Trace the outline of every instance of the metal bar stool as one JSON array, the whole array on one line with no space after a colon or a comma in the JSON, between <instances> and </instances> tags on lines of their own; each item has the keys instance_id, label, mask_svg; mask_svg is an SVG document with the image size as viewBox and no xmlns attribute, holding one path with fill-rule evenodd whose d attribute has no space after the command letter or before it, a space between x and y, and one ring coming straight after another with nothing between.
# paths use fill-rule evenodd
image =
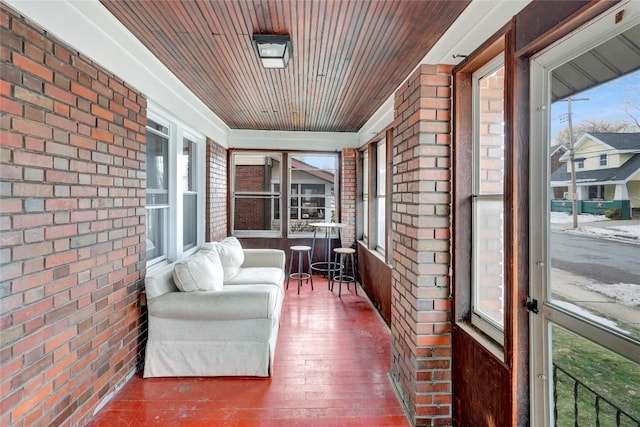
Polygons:
<instances>
[{"instance_id":1,"label":"metal bar stool","mask_svg":"<svg viewBox=\"0 0 640 427\"><path fill-rule=\"evenodd\" d=\"M311 288L313 291L313 278L311 272L311 246L293 246L289 248L291 252L286 289L288 289L290 279L293 278L298 280L298 295L300 292L300 288L305 278L308 284L311 279ZM307 273L303 271L303 254L305 251L307 255L308 269ZM298 268L297 272L293 272L292 270L294 258L297 253L298 259Z\"/></svg>"},{"instance_id":2,"label":"metal bar stool","mask_svg":"<svg viewBox=\"0 0 640 427\"><path fill-rule=\"evenodd\" d=\"M349 248L334 248L335 258L334 258L338 271L330 281L329 284L330 290L333 291L333 285L336 279L336 275L339 283L339 296L341 296L341 287L343 281L347 284L347 289L349 289L349 282L354 284L355 293L357 296L357 274L355 261L354 257L355 249ZM349 275L343 273L349 271ZM351 270L347 270L349 266Z\"/></svg>"}]
</instances>

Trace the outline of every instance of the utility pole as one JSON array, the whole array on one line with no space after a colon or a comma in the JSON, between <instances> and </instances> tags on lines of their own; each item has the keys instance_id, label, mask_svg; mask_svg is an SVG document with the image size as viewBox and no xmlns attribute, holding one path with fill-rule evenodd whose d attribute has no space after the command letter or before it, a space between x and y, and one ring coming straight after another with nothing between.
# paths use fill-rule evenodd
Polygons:
<instances>
[{"instance_id":1,"label":"utility pole","mask_svg":"<svg viewBox=\"0 0 640 427\"><path fill-rule=\"evenodd\" d=\"M576 163L574 145L572 117L572 101L588 101L590 98L574 98L570 97L564 100L568 103L568 113L567 113L569 137L569 148L571 168L571 199L572 207L573 227L575 230L578 226L577 213L577 195L576 172Z\"/></svg>"}]
</instances>

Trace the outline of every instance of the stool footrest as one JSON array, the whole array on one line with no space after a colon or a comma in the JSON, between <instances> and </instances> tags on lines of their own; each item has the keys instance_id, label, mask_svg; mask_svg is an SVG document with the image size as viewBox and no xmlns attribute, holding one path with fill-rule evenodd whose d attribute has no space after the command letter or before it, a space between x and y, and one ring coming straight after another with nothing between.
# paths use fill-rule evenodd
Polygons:
<instances>
[{"instance_id":1,"label":"stool footrest","mask_svg":"<svg viewBox=\"0 0 640 427\"><path fill-rule=\"evenodd\" d=\"M308 279L312 276L310 274L306 273L292 273L288 276L292 279Z\"/></svg>"},{"instance_id":2,"label":"stool footrest","mask_svg":"<svg viewBox=\"0 0 640 427\"><path fill-rule=\"evenodd\" d=\"M321 261L323 262L315 262L311 264L311 269L315 271L324 272L332 272L341 270L343 267L340 263L334 262L327 262Z\"/></svg>"}]
</instances>

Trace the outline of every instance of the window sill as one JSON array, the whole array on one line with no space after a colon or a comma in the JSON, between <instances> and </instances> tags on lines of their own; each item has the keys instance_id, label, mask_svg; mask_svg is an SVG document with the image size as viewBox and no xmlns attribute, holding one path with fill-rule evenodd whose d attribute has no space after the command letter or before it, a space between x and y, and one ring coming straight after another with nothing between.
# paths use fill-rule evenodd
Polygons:
<instances>
[{"instance_id":1,"label":"window sill","mask_svg":"<svg viewBox=\"0 0 640 427\"><path fill-rule=\"evenodd\" d=\"M238 238L282 238L280 231L270 231L272 232L266 231L255 232L247 231L233 231L231 235Z\"/></svg>"},{"instance_id":2,"label":"window sill","mask_svg":"<svg viewBox=\"0 0 640 427\"><path fill-rule=\"evenodd\" d=\"M503 363L505 362L504 349L488 337L481 332L471 324L467 322L457 322L456 325L468 335L494 355L494 357Z\"/></svg>"},{"instance_id":3,"label":"window sill","mask_svg":"<svg viewBox=\"0 0 640 427\"><path fill-rule=\"evenodd\" d=\"M164 260L154 263L150 265L146 265L146 271L147 273L162 269L164 267L170 264L169 260L164 259Z\"/></svg>"}]
</instances>

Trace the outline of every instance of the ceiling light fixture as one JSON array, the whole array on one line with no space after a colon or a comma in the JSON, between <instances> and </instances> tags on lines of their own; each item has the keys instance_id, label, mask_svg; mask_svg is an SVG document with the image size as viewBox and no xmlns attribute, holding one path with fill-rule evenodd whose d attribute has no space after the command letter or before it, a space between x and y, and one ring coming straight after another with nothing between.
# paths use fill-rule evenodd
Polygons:
<instances>
[{"instance_id":1,"label":"ceiling light fixture","mask_svg":"<svg viewBox=\"0 0 640 427\"><path fill-rule=\"evenodd\" d=\"M291 41L289 35L259 34L253 34L253 41L260 59L264 68L285 68L291 56Z\"/></svg>"}]
</instances>

